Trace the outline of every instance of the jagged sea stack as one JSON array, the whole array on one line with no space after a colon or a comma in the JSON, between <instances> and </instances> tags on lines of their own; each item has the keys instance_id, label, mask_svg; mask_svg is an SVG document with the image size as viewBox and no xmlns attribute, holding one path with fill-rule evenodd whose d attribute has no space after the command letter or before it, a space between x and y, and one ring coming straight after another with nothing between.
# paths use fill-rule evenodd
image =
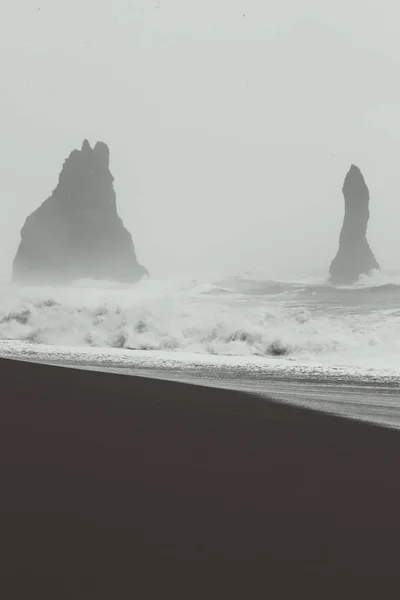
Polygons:
<instances>
[{"instance_id":1,"label":"jagged sea stack","mask_svg":"<svg viewBox=\"0 0 400 600\"><path fill-rule=\"evenodd\" d=\"M131 235L124 225L117 213L116 196L113 185L114 178L109 169L109 148L104 142L97 142L93 149L86 139L80 150L73 150L64 163L57 186L50 197L27 218L21 232L21 240L13 265L13 281L32 284L41 283L50 283L68 284L75 280L84 278L130 282L136 282L148 271L138 263Z\"/></svg>"},{"instance_id":2,"label":"jagged sea stack","mask_svg":"<svg viewBox=\"0 0 400 600\"><path fill-rule=\"evenodd\" d=\"M362 274L367 274L375 269L381 269L368 243L366 235L369 218L369 191L360 169L352 164L344 182L343 191L345 202L345 214L339 241L339 249L330 267L330 282L336 284L351 284L356 282Z\"/></svg>"}]
</instances>

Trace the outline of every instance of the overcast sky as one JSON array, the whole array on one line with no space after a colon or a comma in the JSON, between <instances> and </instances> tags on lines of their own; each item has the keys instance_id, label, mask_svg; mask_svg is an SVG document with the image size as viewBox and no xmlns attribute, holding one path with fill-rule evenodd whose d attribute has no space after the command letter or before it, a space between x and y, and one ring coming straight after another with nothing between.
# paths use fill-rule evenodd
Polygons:
<instances>
[{"instance_id":1,"label":"overcast sky","mask_svg":"<svg viewBox=\"0 0 400 600\"><path fill-rule=\"evenodd\" d=\"M0 21L1 109L2 120L0 190L0 272L9 271L25 217L53 192L64 157L86 137L93 143L101 139L109 144L119 212L133 236L139 260L155 275L223 270L230 272L261 268L272 274L310 274L327 271L336 249L343 214L342 183L351 161L361 168L371 192L370 244L383 268L400 271L400 6L396 0L233 0L14 0L4 5Z\"/></svg>"}]
</instances>

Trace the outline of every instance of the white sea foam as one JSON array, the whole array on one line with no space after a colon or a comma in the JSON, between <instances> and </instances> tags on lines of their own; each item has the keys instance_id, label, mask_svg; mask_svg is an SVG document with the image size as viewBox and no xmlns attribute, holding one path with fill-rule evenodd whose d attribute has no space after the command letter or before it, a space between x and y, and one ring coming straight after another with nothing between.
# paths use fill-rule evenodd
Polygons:
<instances>
[{"instance_id":1,"label":"white sea foam","mask_svg":"<svg viewBox=\"0 0 400 600\"><path fill-rule=\"evenodd\" d=\"M289 360L301 363L317 363L333 366L388 368L400 370L400 288L393 280L377 283L376 278L349 289L337 289L315 282L274 282L248 276L215 282L194 280L144 281L134 286L128 286L88 281L79 282L71 288L26 288L2 284L0 300L0 351L4 353L18 342L31 347L60 347L101 349L122 355L122 351L163 352L191 355L235 356L239 359L258 357L262 359Z\"/></svg>"},{"instance_id":2,"label":"white sea foam","mask_svg":"<svg viewBox=\"0 0 400 600\"><path fill-rule=\"evenodd\" d=\"M367 276L366 275L362 275L356 285L356 286L361 287L369 287L392 286L400 286L400 274L390 274L384 273L376 270L371 272L371 274Z\"/></svg>"}]
</instances>

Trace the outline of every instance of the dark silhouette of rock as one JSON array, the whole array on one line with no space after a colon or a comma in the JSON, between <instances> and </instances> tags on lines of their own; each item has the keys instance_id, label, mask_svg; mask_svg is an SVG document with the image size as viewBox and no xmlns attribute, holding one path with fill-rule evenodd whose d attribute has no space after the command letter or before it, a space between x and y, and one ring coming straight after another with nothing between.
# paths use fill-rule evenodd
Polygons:
<instances>
[{"instance_id":1,"label":"dark silhouette of rock","mask_svg":"<svg viewBox=\"0 0 400 600\"><path fill-rule=\"evenodd\" d=\"M369 191L359 167L352 165L344 181L343 192L345 203L345 214L339 242L339 249L330 267L330 281L335 284L348 284L355 283L362 274L367 274L376 269L381 269L368 243L366 235L369 218Z\"/></svg>"},{"instance_id":2,"label":"dark silhouette of rock","mask_svg":"<svg viewBox=\"0 0 400 600\"><path fill-rule=\"evenodd\" d=\"M25 283L54 283L67 284L82 278L109 280L124 282L135 282L148 273L146 269L138 263L132 238L117 213L116 196L113 185L114 178L109 169L109 149L105 143L99 142L92 148L86 139L80 151L74 149L64 163L57 186L50 197L27 218L21 232L21 241L13 265L13 281Z\"/></svg>"}]
</instances>

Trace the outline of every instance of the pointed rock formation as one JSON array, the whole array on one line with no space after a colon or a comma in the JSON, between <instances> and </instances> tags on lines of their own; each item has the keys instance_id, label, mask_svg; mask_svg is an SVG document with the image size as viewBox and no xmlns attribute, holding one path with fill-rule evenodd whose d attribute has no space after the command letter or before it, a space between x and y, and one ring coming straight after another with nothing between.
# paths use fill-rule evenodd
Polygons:
<instances>
[{"instance_id":1,"label":"pointed rock formation","mask_svg":"<svg viewBox=\"0 0 400 600\"><path fill-rule=\"evenodd\" d=\"M359 167L352 165L344 181L343 192L345 203L345 214L339 242L339 249L330 267L330 282L336 284L348 284L355 283L362 274L367 274L371 271L380 267L368 243L366 235L369 218L369 191Z\"/></svg>"},{"instance_id":2,"label":"pointed rock formation","mask_svg":"<svg viewBox=\"0 0 400 600\"><path fill-rule=\"evenodd\" d=\"M132 282L139 280L147 271L137 260L132 237L117 214L116 197L113 185L114 178L109 169L109 149L105 143L99 142L92 148L86 139L80 151L74 149L64 163L57 186L50 197L27 218L21 232L21 240L13 265L13 281L24 283L53 283L68 284L75 280L84 278Z\"/></svg>"}]
</instances>

